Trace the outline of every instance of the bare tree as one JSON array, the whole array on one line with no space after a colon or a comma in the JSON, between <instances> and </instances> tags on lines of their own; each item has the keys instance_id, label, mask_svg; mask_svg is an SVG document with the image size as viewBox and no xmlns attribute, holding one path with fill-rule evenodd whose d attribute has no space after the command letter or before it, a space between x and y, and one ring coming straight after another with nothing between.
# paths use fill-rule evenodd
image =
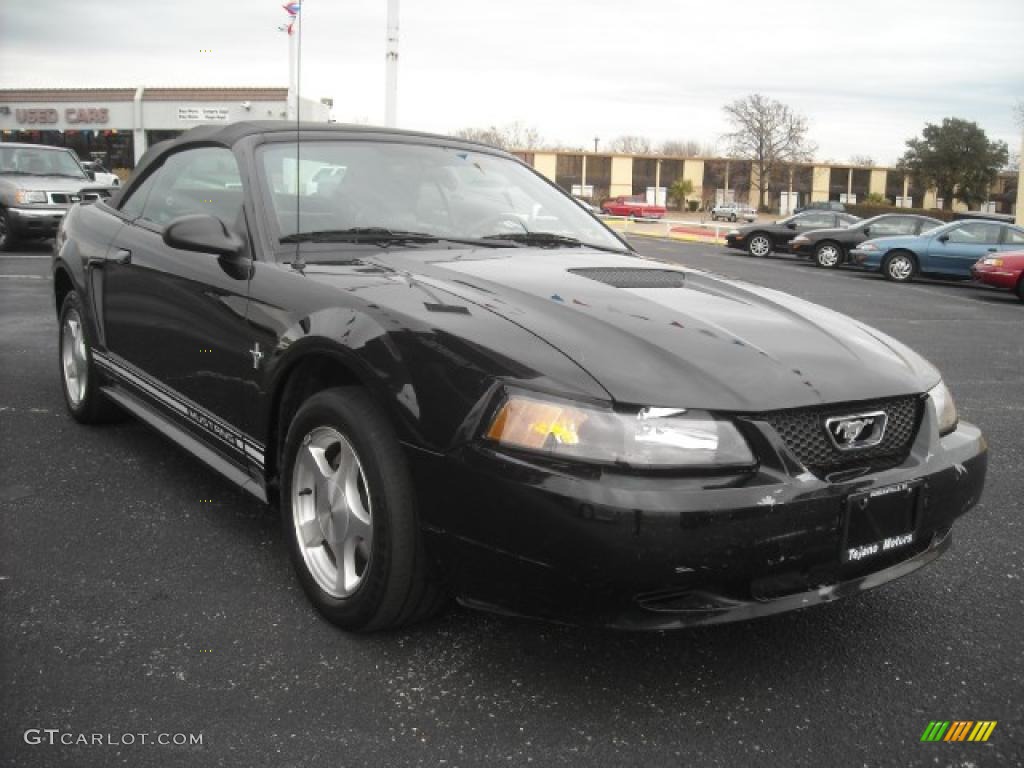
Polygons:
<instances>
[{"instance_id":1,"label":"bare tree","mask_svg":"<svg viewBox=\"0 0 1024 768\"><path fill-rule=\"evenodd\" d=\"M870 156L866 155L850 155L849 162L852 166L869 167L874 167L875 165L874 159Z\"/></svg>"},{"instance_id":2,"label":"bare tree","mask_svg":"<svg viewBox=\"0 0 1024 768\"><path fill-rule=\"evenodd\" d=\"M610 148L613 153L624 154L652 154L652 149L650 139L637 135L623 135L616 138L610 142Z\"/></svg>"},{"instance_id":3,"label":"bare tree","mask_svg":"<svg viewBox=\"0 0 1024 768\"><path fill-rule=\"evenodd\" d=\"M671 157L697 157L701 155L701 147L699 142L691 140L666 140L660 146L657 151L658 154Z\"/></svg>"},{"instance_id":4,"label":"bare tree","mask_svg":"<svg viewBox=\"0 0 1024 768\"><path fill-rule=\"evenodd\" d=\"M499 127L493 125L487 128L464 128L456 131L454 135L460 138L476 141L507 150L529 150L541 148L543 141L538 131L534 128L517 121Z\"/></svg>"},{"instance_id":5,"label":"bare tree","mask_svg":"<svg viewBox=\"0 0 1024 768\"><path fill-rule=\"evenodd\" d=\"M733 131L724 135L723 139L728 142L732 156L750 160L757 171L758 197L759 208L765 206L765 197L775 173L780 165L810 159L816 149L807 139L808 126L806 118L796 113L787 105L759 94L753 94L727 105L723 108L729 121L732 125Z\"/></svg>"},{"instance_id":6,"label":"bare tree","mask_svg":"<svg viewBox=\"0 0 1024 768\"><path fill-rule=\"evenodd\" d=\"M1019 127L1024 128L1024 100L1018 101L1014 107L1014 111L1015 119Z\"/></svg>"}]
</instances>

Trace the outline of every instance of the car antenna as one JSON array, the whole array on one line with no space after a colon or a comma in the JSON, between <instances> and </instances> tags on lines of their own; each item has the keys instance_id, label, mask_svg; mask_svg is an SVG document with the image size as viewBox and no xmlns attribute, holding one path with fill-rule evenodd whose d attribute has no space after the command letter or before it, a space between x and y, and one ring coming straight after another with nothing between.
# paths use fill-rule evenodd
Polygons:
<instances>
[{"instance_id":1,"label":"car antenna","mask_svg":"<svg viewBox=\"0 0 1024 768\"><path fill-rule=\"evenodd\" d=\"M300 192L301 174L300 154L301 146L301 71L302 29L303 25L301 20L302 8L302 2L297 2L296 22L298 29L297 35L295 98L296 141L296 234L301 235L301 196ZM301 272L305 266L301 252L301 237L297 235L295 245L296 253L291 265L293 269Z\"/></svg>"}]
</instances>

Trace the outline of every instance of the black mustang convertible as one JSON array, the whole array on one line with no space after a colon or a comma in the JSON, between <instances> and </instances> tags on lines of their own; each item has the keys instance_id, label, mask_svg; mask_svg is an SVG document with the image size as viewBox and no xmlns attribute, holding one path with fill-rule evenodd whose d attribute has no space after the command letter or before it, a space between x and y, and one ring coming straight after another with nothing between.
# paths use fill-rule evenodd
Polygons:
<instances>
[{"instance_id":1,"label":"black mustang convertible","mask_svg":"<svg viewBox=\"0 0 1024 768\"><path fill-rule=\"evenodd\" d=\"M641 257L570 197L510 155L476 143L385 129L268 122L197 128L148 152L126 186L113 199L74 206L58 232L53 269L63 387L71 416L87 424L133 414L258 498L278 506L299 580L313 603L330 620L353 631L394 627L425 617L454 595L466 604L508 613L628 628L667 628L760 616L833 600L903 576L936 558L950 545L952 524L980 499L986 468L986 443L977 428L961 421L938 371L910 349L868 326L795 297Z\"/></svg>"}]
</instances>

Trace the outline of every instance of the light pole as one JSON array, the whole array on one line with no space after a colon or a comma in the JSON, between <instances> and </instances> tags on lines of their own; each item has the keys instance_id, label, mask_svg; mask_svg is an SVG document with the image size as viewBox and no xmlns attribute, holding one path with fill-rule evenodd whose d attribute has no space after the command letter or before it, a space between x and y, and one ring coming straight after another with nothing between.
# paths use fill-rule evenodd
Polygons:
<instances>
[{"instance_id":1,"label":"light pole","mask_svg":"<svg viewBox=\"0 0 1024 768\"><path fill-rule=\"evenodd\" d=\"M597 153L598 151L599 137L594 137L594 152Z\"/></svg>"}]
</instances>

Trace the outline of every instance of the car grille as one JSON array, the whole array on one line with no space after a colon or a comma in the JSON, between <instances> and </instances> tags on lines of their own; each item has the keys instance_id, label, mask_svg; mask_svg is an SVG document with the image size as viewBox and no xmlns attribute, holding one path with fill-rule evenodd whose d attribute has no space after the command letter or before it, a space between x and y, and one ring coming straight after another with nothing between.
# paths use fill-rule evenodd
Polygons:
<instances>
[{"instance_id":1,"label":"car grille","mask_svg":"<svg viewBox=\"0 0 1024 768\"><path fill-rule=\"evenodd\" d=\"M48 193L50 204L68 204L73 202L77 202L80 198L80 196L76 194L63 193L57 192Z\"/></svg>"},{"instance_id":2,"label":"car grille","mask_svg":"<svg viewBox=\"0 0 1024 768\"><path fill-rule=\"evenodd\" d=\"M920 423L924 400L919 395L892 399L777 411L759 415L757 419L767 421L775 430L786 445L808 469L818 475L846 468L867 465L878 468L897 465L906 459ZM886 412L887 421L883 440L876 446L841 451L833 445L825 426L825 419L878 410Z\"/></svg>"}]
</instances>

